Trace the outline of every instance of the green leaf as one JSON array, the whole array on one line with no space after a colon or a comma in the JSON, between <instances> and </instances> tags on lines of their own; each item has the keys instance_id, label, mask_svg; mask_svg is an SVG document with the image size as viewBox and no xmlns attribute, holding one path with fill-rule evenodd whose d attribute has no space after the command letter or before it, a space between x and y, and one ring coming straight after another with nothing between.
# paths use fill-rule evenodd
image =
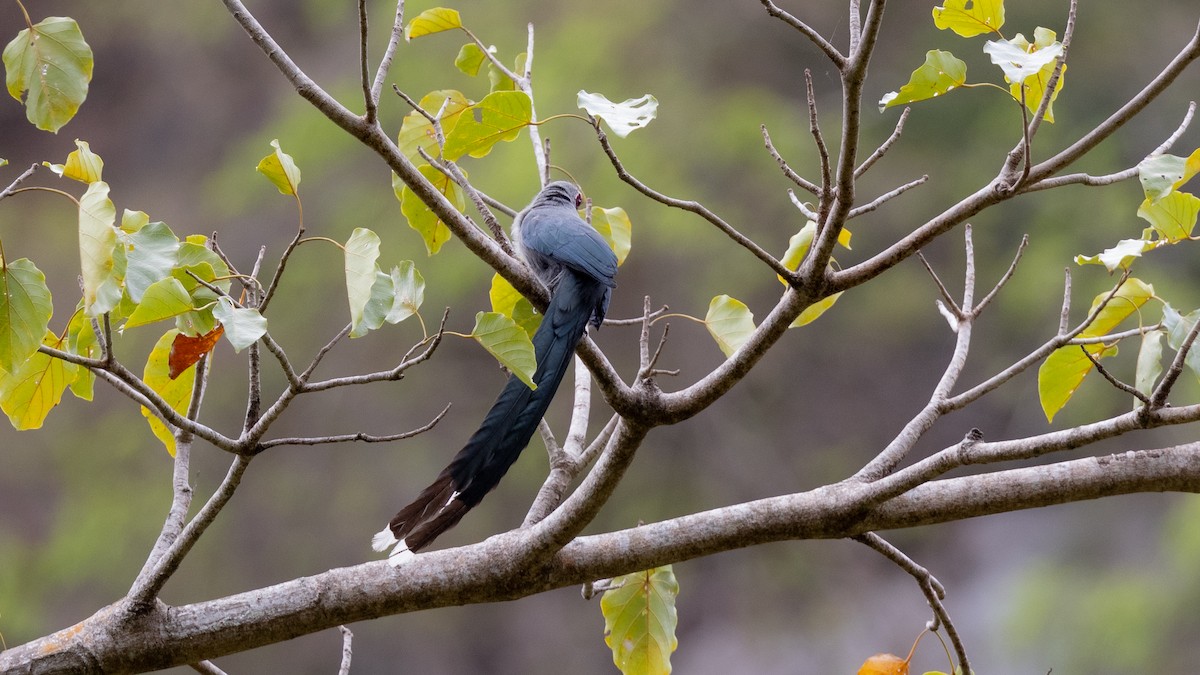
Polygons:
<instances>
[{"instance_id":1,"label":"green leaf","mask_svg":"<svg viewBox=\"0 0 1200 675\"><path fill-rule=\"evenodd\" d=\"M601 235L616 254L619 266L623 263L631 249L632 224L625 210L619 207L607 208L593 207L591 221L593 226Z\"/></svg>"},{"instance_id":2,"label":"green leaf","mask_svg":"<svg viewBox=\"0 0 1200 675\"><path fill-rule=\"evenodd\" d=\"M397 197L401 203L401 212L406 218L410 227L420 234L425 244L429 256L435 255L450 238L451 232L445 224L408 186L403 184L393 173L393 188ZM466 207L465 197L460 187L446 176L432 166L426 164L417 168L461 213Z\"/></svg>"},{"instance_id":3,"label":"green leaf","mask_svg":"<svg viewBox=\"0 0 1200 675\"><path fill-rule=\"evenodd\" d=\"M98 357L100 351L93 328L91 319L78 310L73 314L68 326L67 352L90 358ZM80 399L88 401L92 401L95 375L89 368L79 367L69 385L73 395Z\"/></svg>"},{"instance_id":4,"label":"green leaf","mask_svg":"<svg viewBox=\"0 0 1200 675\"><path fill-rule=\"evenodd\" d=\"M460 71L469 76L476 77L486 57L484 52L476 43L471 42L463 45L456 57L454 64Z\"/></svg>"},{"instance_id":5,"label":"green leaf","mask_svg":"<svg viewBox=\"0 0 1200 675\"><path fill-rule=\"evenodd\" d=\"M220 322L224 329L224 335L237 352L253 344L267 332L267 319L261 315L257 309L236 307L230 298L222 296L213 310L213 317Z\"/></svg>"},{"instance_id":6,"label":"green leaf","mask_svg":"<svg viewBox=\"0 0 1200 675\"><path fill-rule=\"evenodd\" d=\"M173 329L168 331L159 339L149 355L143 374L143 382L162 397L172 409L182 415L186 414L195 380L196 370L195 366L185 369L175 380L169 377L170 368L169 359L173 342L179 331ZM141 413L147 420L153 433L164 445L169 453L174 457L176 446L172 428L166 425L146 407L141 407Z\"/></svg>"},{"instance_id":7,"label":"green leaf","mask_svg":"<svg viewBox=\"0 0 1200 675\"><path fill-rule=\"evenodd\" d=\"M363 309L362 320L351 330L350 337L355 338L365 336L369 331L379 329L384 322L389 311L395 303L395 288L391 276L383 272L375 264L374 269L375 277L371 288L370 295Z\"/></svg>"},{"instance_id":8,"label":"green leaf","mask_svg":"<svg viewBox=\"0 0 1200 675\"><path fill-rule=\"evenodd\" d=\"M633 131L647 126L657 115L658 100L653 96L646 94L636 99L628 99L620 103L614 103L601 94L595 94L580 90L577 95L577 106L595 117L603 119L617 136L624 138Z\"/></svg>"},{"instance_id":9,"label":"green leaf","mask_svg":"<svg viewBox=\"0 0 1200 675\"><path fill-rule=\"evenodd\" d=\"M532 118L532 104L527 94L519 91L497 91L490 94L473 106L468 114L461 115L453 130L447 132L444 156L453 162L466 154L478 158L487 155L497 142L515 140L520 131L530 123Z\"/></svg>"},{"instance_id":10,"label":"green leaf","mask_svg":"<svg viewBox=\"0 0 1200 675\"><path fill-rule=\"evenodd\" d=\"M92 152L87 142L76 139L75 142L77 149L69 154L64 165L51 164L46 162L42 163L59 176L79 181L85 183L90 183L102 179L103 160L100 156Z\"/></svg>"},{"instance_id":11,"label":"green leaf","mask_svg":"<svg viewBox=\"0 0 1200 675\"><path fill-rule=\"evenodd\" d=\"M1137 215L1148 222L1161 237L1171 242L1178 242L1189 238L1197 222L1197 217L1200 212L1200 199L1189 193L1175 191L1157 201L1144 200L1138 210Z\"/></svg>"},{"instance_id":12,"label":"green leaf","mask_svg":"<svg viewBox=\"0 0 1200 675\"><path fill-rule=\"evenodd\" d=\"M59 403L70 381L74 378L76 366L36 351L13 370L5 372L0 378L0 407L8 416L14 428L18 430L27 430L40 428L51 409ZM47 331L40 342L61 349L61 342L52 332Z\"/></svg>"},{"instance_id":13,"label":"green leaf","mask_svg":"<svg viewBox=\"0 0 1200 675\"><path fill-rule=\"evenodd\" d=\"M498 274L494 274L491 283L489 294L492 310L511 318L532 337L542 320L542 315L536 312L530 302L511 285L508 281Z\"/></svg>"},{"instance_id":14,"label":"green leaf","mask_svg":"<svg viewBox=\"0 0 1200 675\"><path fill-rule=\"evenodd\" d=\"M1114 272L1117 268L1126 269L1132 264L1133 260L1139 257L1145 252L1155 249L1162 244L1164 240L1126 239L1118 242L1116 246L1108 249L1097 255L1087 256L1077 255L1074 260L1078 264L1103 264L1109 272Z\"/></svg>"},{"instance_id":15,"label":"green leaf","mask_svg":"<svg viewBox=\"0 0 1200 675\"><path fill-rule=\"evenodd\" d=\"M799 316L789 326L789 328L801 327L814 321L818 318L836 303L842 293L843 292L839 292L826 297L803 310Z\"/></svg>"},{"instance_id":16,"label":"green leaf","mask_svg":"<svg viewBox=\"0 0 1200 675\"><path fill-rule=\"evenodd\" d=\"M648 570L615 578L600 600L601 610L605 620L605 640L612 650L614 663L624 675L665 675L671 673L670 657L679 644L675 633L677 625L676 599L680 590L671 565Z\"/></svg>"},{"instance_id":17,"label":"green leaf","mask_svg":"<svg viewBox=\"0 0 1200 675\"><path fill-rule=\"evenodd\" d=\"M62 17L49 17L29 28L23 29L4 49L2 58L7 72L6 82L8 91L14 99L21 101L24 93L27 118L40 129L55 132L72 119L85 99L93 69L93 53L83 37L78 25L73 19Z\"/></svg>"},{"instance_id":18,"label":"green leaf","mask_svg":"<svg viewBox=\"0 0 1200 675\"><path fill-rule=\"evenodd\" d=\"M417 313L424 300L425 281L413 262L407 260L400 262L398 266L394 267L390 275L393 291L393 303L385 318L388 323L396 324Z\"/></svg>"},{"instance_id":19,"label":"green leaf","mask_svg":"<svg viewBox=\"0 0 1200 675\"><path fill-rule=\"evenodd\" d=\"M726 357L730 357L749 337L755 329L753 315L745 304L727 295L720 295L712 299L705 318L706 327Z\"/></svg>"},{"instance_id":20,"label":"green leaf","mask_svg":"<svg viewBox=\"0 0 1200 675\"><path fill-rule=\"evenodd\" d=\"M153 284L170 277L172 270L177 266L180 241L165 223L157 221L143 225L132 234L124 234L123 227L120 237L125 248L126 261L125 288L131 300L140 302L146 290Z\"/></svg>"},{"instance_id":21,"label":"green leaf","mask_svg":"<svg viewBox=\"0 0 1200 675\"><path fill-rule=\"evenodd\" d=\"M192 298L179 280L173 277L167 277L151 284L145 291L139 303L124 325L124 328L131 328L171 318L192 310Z\"/></svg>"},{"instance_id":22,"label":"green leaf","mask_svg":"<svg viewBox=\"0 0 1200 675\"><path fill-rule=\"evenodd\" d=\"M422 148L433 157L440 157L441 151L437 144L436 134L432 124L426 117L415 111L404 116L397 141L400 150L412 163L419 164L425 161L418 152L418 148ZM468 109L472 104L462 93L456 90L437 90L425 95L419 103L420 107L435 116L441 113L439 121L443 134L448 134L455 128L464 110ZM398 179L393 175L394 185Z\"/></svg>"},{"instance_id":23,"label":"green leaf","mask_svg":"<svg viewBox=\"0 0 1200 675\"><path fill-rule=\"evenodd\" d=\"M476 324L470 336L475 339L504 366L531 389L537 389L532 379L536 369L536 364L533 346L528 334L510 318L495 312L478 312L476 316Z\"/></svg>"},{"instance_id":24,"label":"green leaf","mask_svg":"<svg viewBox=\"0 0 1200 675\"><path fill-rule=\"evenodd\" d=\"M1029 78L1042 70L1049 64L1052 69L1054 63L1062 53L1063 45L1057 42L1042 47L1028 42L1019 32L1013 40L1002 40L988 41L983 48L984 53L988 54L993 64L998 65L1003 71L1007 81L1011 83L1023 83Z\"/></svg>"},{"instance_id":25,"label":"green leaf","mask_svg":"<svg viewBox=\"0 0 1200 675\"><path fill-rule=\"evenodd\" d=\"M121 223L118 229L127 234L133 234L149 223L149 216L144 212L125 209L122 214Z\"/></svg>"},{"instance_id":26,"label":"green leaf","mask_svg":"<svg viewBox=\"0 0 1200 675\"><path fill-rule=\"evenodd\" d=\"M1137 357L1135 375L1135 388L1139 391L1148 396L1153 392L1156 383L1163 370L1161 360L1163 348L1162 344L1163 330L1155 330L1142 334L1142 340Z\"/></svg>"},{"instance_id":27,"label":"green leaf","mask_svg":"<svg viewBox=\"0 0 1200 675\"><path fill-rule=\"evenodd\" d=\"M85 311L90 316L98 316L115 308L120 299L121 291L118 278L114 277L114 248L116 244L117 232L113 224L115 220L115 208L108 196L109 186L101 180L90 184L79 202L79 241L81 261L81 274Z\"/></svg>"},{"instance_id":28,"label":"green leaf","mask_svg":"<svg viewBox=\"0 0 1200 675\"><path fill-rule=\"evenodd\" d=\"M1185 316L1180 316L1178 312L1169 305L1164 305L1163 326L1167 332L1167 341L1169 346L1176 351L1180 349L1193 328L1200 317L1200 310L1196 310ZM1200 378L1200 347L1193 343L1185 358L1185 365L1196 375Z\"/></svg>"},{"instance_id":29,"label":"green leaf","mask_svg":"<svg viewBox=\"0 0 1200 675\"><path fill-rule=\"evenodd\" d=\"M488 78L489 78L490 92L509 91L513 91L517 89L516 84L505 72L496 66L496 64L489 61ZM526 62L526 54L522 53L517 55L512 71L515 75L520 76L525 72Z\"/></svg>"},{"instance_id":30,"label":"green leaf","mask_svg":"<svg viewBox=\"0 0 1200 675\"><path fill-rule=\"evenodd\" d=\"M270 180L277 188L281 194L294 196L298 194L298 189L301 179L301 173L291 156L281 150L279 140L275 139L269 144L275 149L272 153L266 156L258 163L256 170Z\"/></svg>"},{"instance_id":31,"label":"green leaf","mask_svg":"<svg viewBox=\"0 0 1200 675\"><path fill-rule=\"evenodd\" d=\"M890 107L928 99L944 94L965 83L966 64L949 52L938 50L931 50L927 52L925 63L913 72L908 83L896 92L891 92L883 96L879 103L880 111Z\"/></svg>"},{"instance_id":32,"label":"green leaf","mask_svg":"<svg viewBox=\"0 0 1200 675\"><path fill-rule=\"evenodd\" d=\"M230 287L230 270L223 260L207 246L207 238L201 235L190 235L179 246L177 253L176 267L172 272L191 293L196 287L203 288L182 271L189 269L203 280L210 283L227 292ZM212 293L205 288L205 292Z\"/></svg>"},{"instance_id":33,"label":"green leaf","mask_svg":"<svg viewBox=\"0 0 1200 675\"><path fill-rule=\"evenodd\" d=\"M1138 173L1146 198L1152 202L1156 202L1180 187L1200 172L1200 148L1186 158L1167 154L1151 155L1138 164Z\"/></svg>"},{"instance_id":34,"label":"green leaf","mask_svg":"<svg viewBox=\"0 0 1200 675\"><path fill-rule=\"evenodd\" d=\"M426 10L412 20L407 28L406 35L407 40L458 28L462 28L461 17L457 10L446 8L439 7Z\"/></svg>"},{"instance_id":35,"label":"green leaf","mask_svg":"<svg viewBox=\"0 0 1200 675\"><path fill-rule=\"evenodd\" d=\"M950 29L962 37L969 37L992 32L999 32L1005 21L1003 0L947 0L943 6L933 8L933 18L936 27L942 30Z\"/></svg>"},{"instance_id":36,"label":"green leaf","mask_svg":"<svg viewBox=\"0 0 1200 675\"><path fill-rule=\"evenodd\" d=\"M365 308L372 295L372 288L376 282L376 278L379 271L375 261L379 258L380 238L372 231L365 228L355 228L345 246L345 274L352 329L352 333L365 334L365 330L360 330L360 325L363 321Z\"/></svg>"},{"instance_id":37,"label":"green leaf","mask_svg":"<svg viewBox=\"0 0 1200 675\"><path fill-rule=\"evenodd\" d=\"M0 259L0 368L11 373L16 372L23 362L36 352L41 344L53 312L52 296L46 284L45 276L30 260L23 258L9 263Z\"/></svg>"},{"instance_id":38,"label":"green leaf","mask_svg":"<svg viewBox=\"0 0 1200 675\"><path fill-rule=\"evenodd\" d=\"M1038 389L1041 404L1049 422L1069 400L1094 366L1078 345L1067 345L1054 351L1038 369ZM1138 309L1153 296L1153 287L1135 278L1129 278L1087 328L1078 335L1083 338L1104 336ZM1097 358L1114 355L1117 347L1100 344L1090 344L1083 347ZM1092 312L1107 296L1107 292L1096 296L1091 307Z\"/></svg>"}]
</instances>

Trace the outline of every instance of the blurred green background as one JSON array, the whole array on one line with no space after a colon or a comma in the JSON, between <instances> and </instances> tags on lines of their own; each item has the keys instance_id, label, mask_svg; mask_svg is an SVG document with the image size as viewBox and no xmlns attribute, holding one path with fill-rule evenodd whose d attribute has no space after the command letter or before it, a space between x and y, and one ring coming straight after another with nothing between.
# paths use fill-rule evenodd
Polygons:
<instances>
[{"instance_id":1,"label":"blurred green background","mask_svg":"<svg viewBox=\"0 0 1200 675\"><path fill-rule=\"evenodd\" d=\"M272 263L297 227L294 204L253 171L275 137L300 165L307 232L344 241L354 227L372 227L384 240L383 265L413 258L427 281L425 320L451 306L450 329L468 332L487 301L489 270L453 241L433 259L403 220L383 164L306 105L217 3L43 1L26 3L34 17L76 17L95 52L95 77L80 115L56 136L33 130L15 100L0 101L0 185L36 161L62 162L79 137L101 155L117 208L141 209L183 234L215 232L240 269L249 270L260 245ZM573 111L579 88L620 100L651 92L661 101L658 120L614 145L630 171L663 193L700 200L768 249L780 254L804 220L785 196L789 184L762 147L761 123L793 166L812 178L816 165L803 96L803 70L811 68L826 138L837 139L838 80L816 49L750 0L461 1L464 22L509 62L525 47L527 22L536 23L535 86L539 116ZM1143 495L886 534L946 583L948 604L980 674L1182 672L1199 658L1200 500L1186 495ZM817 324L792 332L734 392L695 419L651 434L632 470L591 530L618 528L840 480L877 453L924 401L949 357L953 337L933 306L937 290L914 260L842 298ZM477 424L504 379L490 358L469 341L451 340L403 381L302 398L279 422L271 436L396 432L422 425L449 402L453 411L434 431L398 444L277 448L255 460L235 498L164 590L164 601L179 605L370 560L369 536L444 465ZM125 593L154 539L170 500L170 460L132 405L100 384L91 405L67 397L40 431L18 433L0 424L0 633L13 646L78 621ZM680 648L672 659L679 673L849 673L875 652L905 653L929 614L910 578L859 544L822 541L776 544L678 564ZM1032 241L1015 279L979 323L964 385L976 383L1041 344L1056 328L1064 266L1141 231L1139 186L1128 183L1104 189L1074 187L1019 199L974 219L981 292L1005 270L1023 233ZM422 612L355 626L355 673L611 673L598 604L567 588L517 602ZM634 250L622 270L610 317L640 314L642 299L701 317L714 294L729 293L763 316L781 290L773 274L705 222L647 201L616 179L587 125L564 119L541 127L553 144L553 160L578 178L599 206L624 206L634 222ZM903 139L860 185L863 200L927 173L929 184L852 223L854 250L837 253L843 265L865 259L991 178L1018 135L1018 110L995 90L973 89L914 106ZM1034 155L1044 158L1096 124L1145 84L1192 35L1198 16L1194 0L1083 4L1055 125L1044 125ZM357 111L357 30L354 1L249 2L250 8L309 74ZM928 2L892 2L866 88L863 138L869 149L889 135L899 112L875 113L873 102L903 84L929 48L949 49L968 62L969 81L1000 79L973 41L935 30ZM347 322L340 251L315 243L298 249L270 313L272 333L301 364ZM1130 401L1090 378L1051 427L1039 409L1033 372L937 425L918 448L932 453L978 426L989 439L1018 437L1120 413ZM6 256L32 258L49 276L60 328L76 302L75 216L69 202L31 192L0 203L0 231ZM1073 170L1114 171L1135 164L1175 128L1200 84L1195 67L1147 111ZM451 63L464 38L447 33L401 45L390 80L415 98L436 88L458 88L477 101L487 90L486 78L466 78ZM441 543L466 544L518 525L547 467L536 440L502 486ZM334 673L341 635L329 631L217 661L230 672ZM538 188L527 135L480 161L463 162L476 186L517 208ZM321 367L325 375L365 372L396 361L421 334L412 320L341 345ZM1200 272L1187 245L1159 253L1137 272L1178 309L1200 307ZM203 416L231 434L244 414L245 355L220 346ZM666 388L684 387L722 358L702 326L675 320L661 366L683 371ZM1044 25L1062 33L1067 2L1009 2L1006 37ZM843 1L783 4L843 46L848 28ZM962 236L955 231L924 252L953 290L961 288ZM636 329L608 328L596 338L626 379L636 371ZM192 459L197 500L204 500L224 475L229 457L198 444ZM1076 314L1112 282L1100 267L1074 268ZM117 354L138 372L160 329L148 326L123 336ZM1093 451L1152 447L1194 439L1188 428L1146 433ZM395 8L371 1L376 59ZM23 25L19 8L0 5L0 38L7 42ZM939 647L927 639L913 669L946 669ZM396 131L407 108L387 92L380 115ZM1199 394L1190 374L1174 402L1194 402ZM1112 368L1132 379L1133 347ZM1184 155L1200 143L1194 129L1174 149ZM560 400L550 419L561 430L567 407ZM268 396L283 387L278 373L268 372ZM60 186L45 169L31 182ZM409 2L409 17L435 3Z\"/></svg>"}]
</instances>

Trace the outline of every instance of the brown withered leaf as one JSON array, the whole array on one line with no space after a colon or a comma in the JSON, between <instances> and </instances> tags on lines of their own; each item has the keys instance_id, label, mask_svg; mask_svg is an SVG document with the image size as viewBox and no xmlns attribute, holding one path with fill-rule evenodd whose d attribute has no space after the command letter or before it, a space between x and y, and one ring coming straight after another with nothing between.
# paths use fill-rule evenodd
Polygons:
<instances>
[{"instance_id":1,"label":"brown withered leaf","mask_svg":"<svg viewBox=\"0 0 1200 675\"><path fill-rule=\"evenodd\" d=\"M224 333L224 327L219 324L213 330L203 335L194 337L179 333L173 340L169 356L169 378L173 380L194 364L203 356L211 351Z\"/></svg>"}]
</instances>

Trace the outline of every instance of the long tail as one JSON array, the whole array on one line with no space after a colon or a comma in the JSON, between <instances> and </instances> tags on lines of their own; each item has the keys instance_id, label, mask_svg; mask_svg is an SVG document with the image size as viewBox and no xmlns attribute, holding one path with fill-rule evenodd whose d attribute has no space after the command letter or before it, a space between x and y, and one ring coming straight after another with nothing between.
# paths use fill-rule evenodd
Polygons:
<instances>
[{"instance_id":1,"label":"long tail","mask_svg":"<svg viewBox=\"0 0 1200 675\"><path fill-rule=\"evenodd\" d=\"M394 516L387 527L374 537L372 544L377 552L393 547L390 557L393 564L399 564L456 524L496 486L526 446L544 415L566 371L577 344L581 340L594 308L606 289L603 285L566 271L557 287L541 324L532 338L538 366L534 378L538 389L532 391L516 377L512 376L477 430L450 463L418 497Z\"/></svg>"}]
</instances>

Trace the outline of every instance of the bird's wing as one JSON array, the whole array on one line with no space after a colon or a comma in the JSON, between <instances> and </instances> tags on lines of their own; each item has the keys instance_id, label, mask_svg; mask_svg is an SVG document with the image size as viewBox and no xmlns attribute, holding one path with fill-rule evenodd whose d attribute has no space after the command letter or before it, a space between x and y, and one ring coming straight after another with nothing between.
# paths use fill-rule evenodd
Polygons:
<instances>
[{"instance_id":1,"label":"bird's wing","mask_svg":"<svg viewBox=\"0 0 1200 675\"><path fill-rule=\"evenodd\" d=\"M560 265L570 268L610 287L615 286L614 280L617 270L616 256L602 237L591 227L568 208L560 207L551 209L533 209L523 218L521 240L524 247Z\"/></svg>"}]
</instances>

